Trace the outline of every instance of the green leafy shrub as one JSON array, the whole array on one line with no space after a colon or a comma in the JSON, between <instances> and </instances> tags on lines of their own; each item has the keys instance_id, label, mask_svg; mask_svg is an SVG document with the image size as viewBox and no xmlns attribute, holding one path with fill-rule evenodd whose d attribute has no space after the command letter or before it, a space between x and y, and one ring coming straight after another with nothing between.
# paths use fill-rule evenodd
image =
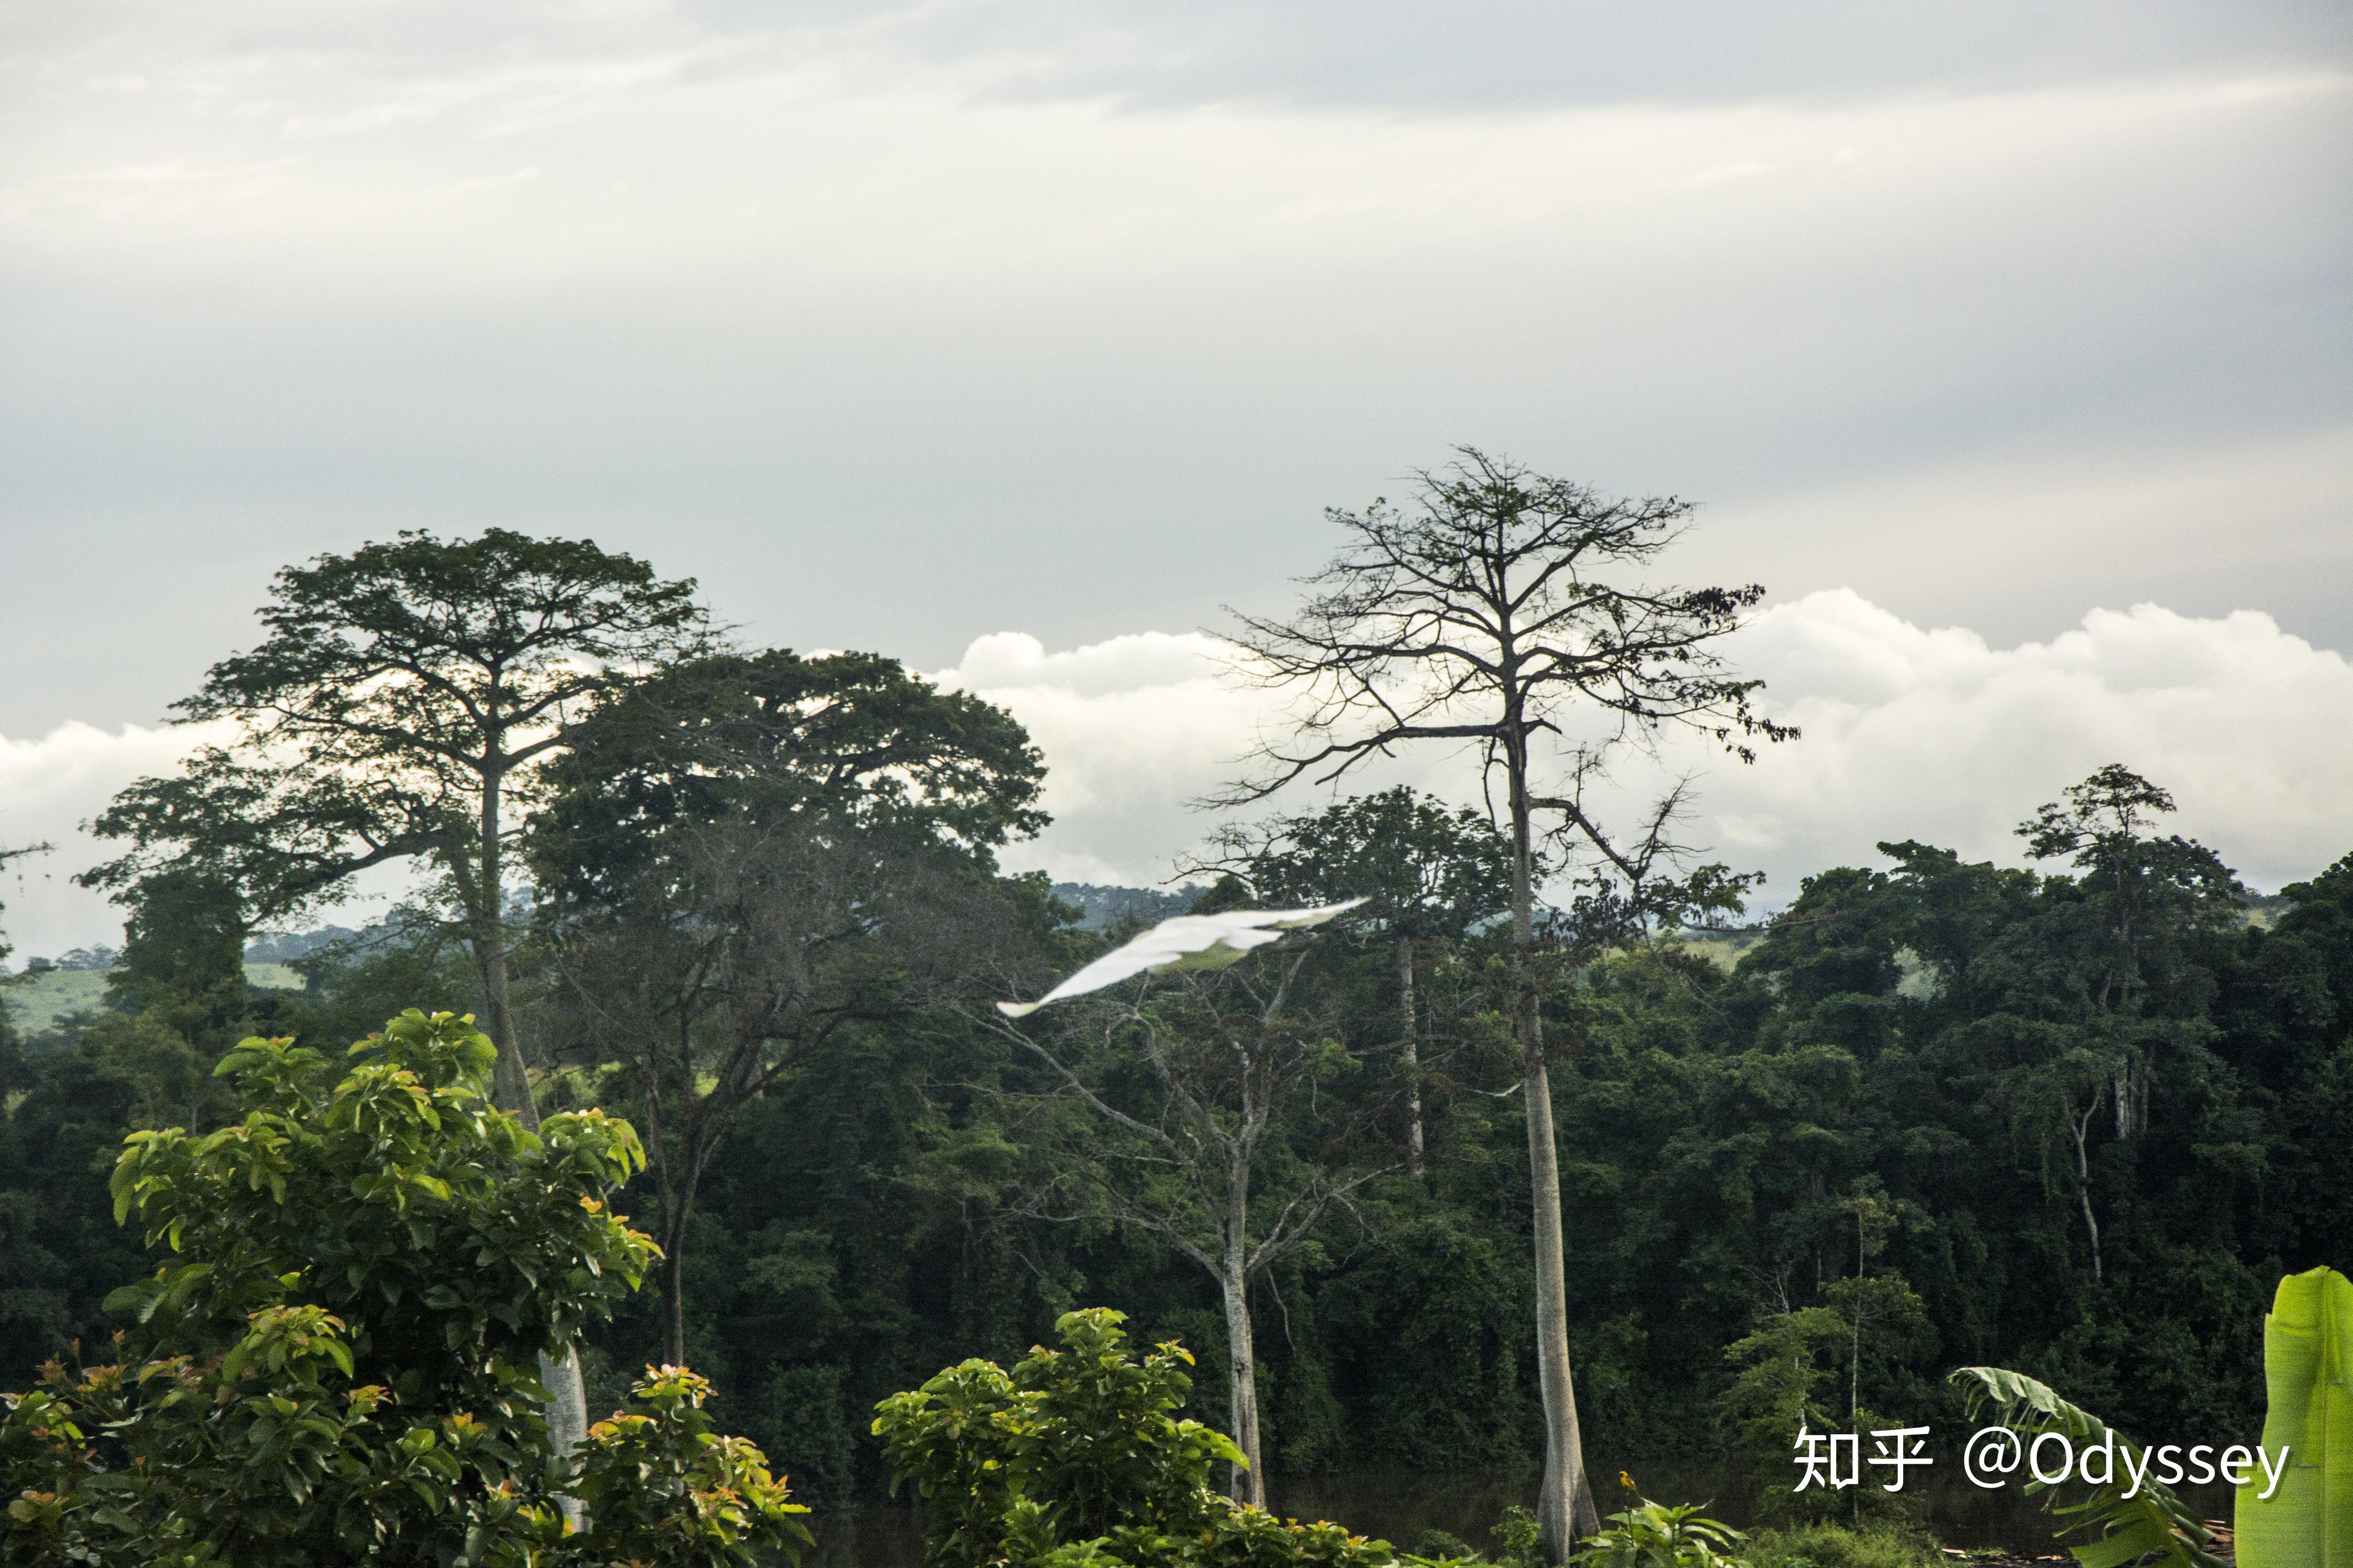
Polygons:
<instances>
[{"instance_id":1,"label":"green leafy shrub","mask_svg":"<svg viewBox=\"0 0 2353 1568\"><path fill-rule=\"evenodd\" d=\"M1065 1314L1056 1324L1061 1350L1037 1349L1009 1373L987 1361L970 1360L881 1404L874 1427L902 1480L913 1480L925 1503L927 1563L934 1568L990 1568L998 1563L1078 1568L1384 1568L1400 1560L1386 1542L1366 1540L1331 1523L1303 1524L1236 1505L1210 1489L1212 1470L1241 1457L1229 1437L1176 1414L1190 1386L1191 1354L1170 1342L1138 1359L1128 1351L1118 1311L1092 1309Z\"/></svg>"},{"instance_id":2,"label":"green leafy shrub","mask_svg":"<svg viewBox=\"0 0 2353 1568\"><path fill-rule=\"evenodd\" d=\"M1666 1505L1644 1500L1609 1517L1605 1529L1580 1544L1570 1561L1579 1568L1737 1568L1731 1554L1743 1539L1742 1532L1701 1514L1699 1504Z\"/></svg>"},{"instance_id":3,"label":"green leafy shrub","mask_svg":"<svg viewBox=\"0 0 2353 1568\"><path fill-rule=\"evenodd\" d=\"M1534 1512L1524 1506L1514 1504L1504 1508L1498 1522L1490 1532L1500 1546L1497 1562L1501 1568L1546 1568L1546 1558L1543 1549L1541 1527Z\"/></svg>"},{"instance_id":4,"label":"green leafy shrub","mask_svg":"<svg viewBox=\"0 0 2353 1568\"><path fill-rule=\"evenodd\" d=\"M1826 1521L1756 1532L1747 1539L1743 1558L1754 1568L1942 1568L1945 1560L1934 1545L1914 1533L1886 1525L1867 1525L1858 1530Z\"/></svg>"},{"instance_id":5,"label":"green leafy shrub","mask_svg":"<svg viewBox=\"0 0 2353 1568\"><path fill-rule=\"evenodd\" d=\"M575 1456L553 1452L536 1366L638 1284L656 1249L605 1206L644 1156L628 1124L594 1113L550 1117L536 1136L487 1100L492 1046L464 1018L410 1011L351 1049L347 1070L333 1076L320 1053L280 1040L246 1039L216 1069L237 1083L243 1119L203 1138L177 1128L132 1133L112 1180L118 1220L137 1215L172 1259L108 1303L136 1313L110 1365L47 1366L37 1388L7 1396L0 1428L0 1563L264 1568L351 1561L450 1568L575 1568L636 1558L654 1568L726 1568L804 1538L785 1489L749 1445L711 1433L700 1408L708 1386L681 1369L649 1370L625 1408L595 1427ZM590 1529L574 1531L557 1504L565 1495L591 1505Z\"/></svg>"}]
</instances>

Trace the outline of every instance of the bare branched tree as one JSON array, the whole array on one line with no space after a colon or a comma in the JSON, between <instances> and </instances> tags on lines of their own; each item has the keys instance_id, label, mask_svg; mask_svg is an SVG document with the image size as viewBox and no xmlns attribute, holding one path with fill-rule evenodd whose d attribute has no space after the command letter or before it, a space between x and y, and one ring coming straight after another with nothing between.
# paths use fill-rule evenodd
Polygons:
<instances>
[{"instance_id":1,"label":"bare branched tree","mask_svg":"<svg viewBox=\"0 0 2353 1568\"><path fill-rule=\"evenodd\" d=\"M1328 1008L1307 1000L1302 975L1314 939L1295 942L1222 973L1150 983L1130 1001L1090 1000L1020 1026L991 1014L986 1023L1043 1069L1041 1086L1030 1094L1032 1138L1056 1146L1050 1173L1024 1203L1029 1217L1059 1222L1105 1221L1155 1234L1204 1271L1218 1287L1227 1329L1231 1432L1245 1458L1230 1478L1235 1500L1263 1507L1267 1496L1250 1301L1250 1285L1301 1246L1328 1213L1387 1168L1366 1160L1362 1111L1348 1096L1323 1091L1360 1067L1334 1038Z\"/></svg>"},{"instance_id":2,"label":"bare branched tree","mask_svg":"<svg viewBox=\"0 0 2353 1568\"><path fill-rule=\"evenodd\" d=\"M1704 865L1672 834L1689 794L1681 779L1629 825L1605 823L1596 797L1611 764L1629 751L1655 758L1662 732L1697 731L1746 763L1756 742L1796 736L1751 708L1759 683L1732 674L1715 647L1763 596L1761 586L1657 588L1626 581L1675 539L1690 506L1676 499L1618 500L1465 447L1444 470L1421 473L1410 504L1328 513L1347 539L1293 620L1240 616L1239 675L1295 698L1293 731L1262 744L1255 771L1219 798L1221 805L1254 804L1295 783L1331 784L1409 743L1451 742L1475 753L1512 846L1511 911L1520 1061L1527 1110L1536 1269L1538 1364L1548 1434L1540 1517L1552 1560L1599 1524L1584 1467L1568 1357L1561 1205L1540 1003L1548 985L1612 945L1704 910L1733 909L1752 879ZM1546 841L1572 891L1539 919L1536 866Z\"/></svg>"}]
</instances>

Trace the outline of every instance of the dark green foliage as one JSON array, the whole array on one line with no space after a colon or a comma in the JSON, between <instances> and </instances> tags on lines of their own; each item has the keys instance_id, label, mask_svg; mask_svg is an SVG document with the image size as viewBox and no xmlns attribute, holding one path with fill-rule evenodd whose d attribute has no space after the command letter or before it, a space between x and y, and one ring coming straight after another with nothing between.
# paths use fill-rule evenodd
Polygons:
<instances>
[{"instance_id":1,"label":"dark green foliage","mask_svg":"<svg viewBox=\"0 0 2353 1568\"><path fill-rule=\"evenodd\" d=\"M1851 1325L1830 1307L1810 1307L1765 1315L1750 1332L1726 1348L1725 1358L1736 1370L1732 1384L1716 1399L1717 1415L1726 1440L1766 1479L1761 1503L1771 1512L1799 1511L1790 1459L1793 1436L1802 1430L1827 1431L1841 1426L1825 1409L1836 1355L1850 1341Z\"/></svg>"},{"instance_id":2,"label":"dark green foliage","mask_svg":"<svg viewBox=\"0 0 2353 1568\"><path fill-rule=\"evenodd\" d=\"M2107 1104L2087 1135L2107 1273L2092 1278L2063 1129L2021 1092L2084 1015L2086 994L2051 930L2077 901L2074 880L1965 865L1946 852L1896 844L1890 868L1816 879L1735 974L1664 946L1611 959L1550 999L1565 1184L1588 1214L1567 1235L1580 1401L1598 1459L1737 1451L1766 1466L1766 1413L1746 1445L1714 1413L1740 1370L1723 1352L1781 1312L1833 1312L1831 1290L1857 1274L1856 1205L1875 1202L1888 1216L1862 1273L1908 1286L1925 1321L1853 1349L1843 1318L1817 1336L1814 1407L1843 1420L1850 1402L1910 1421L1958 1419L1939 1374L1955 1362L1999 1359L2059 1383L2133 1426L2252 1433L2261 1411L2259 1314L2276 1274L2353 1254L2353 1173L2326 1156L2333 1129L2353 1123L2353 861L2311 882L2272 930L2242 929L2212 940L2209 1035L2151 1053L2149 1119L2119 1139ZM1187 1262L1144 1237L1026 1224L1007 1211L1036 1152L992 1135L987 1102L960 1089L1007 1070L969 1037L892 1028L828 1048L773 1087L716 1154L702 1204L712 1223L697 1334L726 1352L742 1391L797 1367L837 1367L855 1409L963 1352L1011 1355L1077 1300L1115 1300L1154 1338L1182 1334L1204 1354L1191 1414L1223 1420L1215 1300ZM1326 1226L1306 1257L1253 1299L1272 1462L1291 1469L1513 1465L1541 1453L1526 1343L1525 1163L1514 1099L1480 1094L1510 1069L1466 1047L1463 1089L1432 1122L1429 1176L1366 1188L1357 1224ZM1362 990L1341 1037L1380 1047L1392 1037L1393 986L1386 953L1361 952ZM861 1491L878 1485L879 1462L860 1437L854 1469ZM798 1263L749 1273L788 1234ZM807 1279L822 1258L828 1284L781 1294L765 1281ZM744 1414L729 1417L769 1443L786 1439Z\"/></svg>"},{"instance_id":3,"label":"dark green foliage","mask_svg":"<svg viewBox=\"0 0 2353 1568\"><path fill-rule=\"evenodd\" d=\"M74 1339L99 1342L108 1330L100 1301L117 1285L150 1266L137 1238L113 1224L106 1176L141 1099L160 1093L150 1085L121 1074L98 1050L78 1049L16 1060L11 1068L5 1119L0 1121L0 1386L24 1386L40 1362L68 1353Z\"/></svg>"},{"instance_id":4,"label":"dark green foliage","mask_svg":"<svg viewBox=\"0 0 2353 1568\"><path fill-rule=\"evenodd\" d=\"M2164 882L2135 918L2140 980L2097 1003L2118 939L2082 867L2051 876L1970 864L1929 845L1891 843L1884 862L1816 876L1731 973L1669 942L1609 957L1545 997L1565 1186L1580 1217L1567 1235L1578 1393L1597 1467L1671 1455L1737 1455L1786 1479L1788 1414L1802 1398L1827 1421L1861 1409L1947 1424L1960 1413L1940 1373L1959 1362L2016 1366L2133 1430L2253 1435L2262 1408L2260 1314L2279 1275L2353 1258L2353 1172L2337 1148L2353 1116L2353 856L2295 888L2266 927L2214 920L2210 877ZM1081 1302L1116 1302L1145 1340L1183 1337L1203 1358L1182 1413L1223 1422L1223 1322L1199 1268L1149 1236L1022 1215L1052 1152L1000 1112L997 1093L1035 1091L1036 1073L952 1015L916 1005L886 1018L851 1021L787 1062L712 1145L685 1254L685 1359L713 1378L712 1419L761 1443L807 1500L876 1496L888 1471L861 1413L966 1355L1011 1363ZM1452 1047L1430 1103L1428 1173L1359 1188L1356 1219L1327 1223L1252 1294L1270 1464L1280 1470L1512 1467L1542 1452L1527 1341L1526 1163L1518 1104L1494 939L1474 931L1419 977ZM103 1340L103 1290L153 1265L108 1215L103 1173L124 1131L216 1120L198 1057L121 1015L8 1067L11 1100L0 1132L0 1353L16 1387L40 1359ZM464 949L430 928L323 966L310 994L283 999L275 1032L349 1039L414 994L480 1005ZM1335 1039L1368 1067L1395 1060L1397 972L1377 944L1320 945ZM1004 950L1065 972L1103 938L1056 931L1041 880L969 879L1025 935ZM610 1401L661 1348L662 1313L647 1290L594 1335ZM1919 1323L1858 1339L1835 1305L1856 1278L1901 1282L1922 1304ZM1393 1137L1395 1078L1362 1070L1326 1080L1312 1123L1368 1112ZM592 1068L544 1083L546 1104L640 1114L642 1085ZM1743 1381L1790 1321L1816 1323L1805 1374L1766 1388ZM2079 1184L2062 1068L2086 1050L2096 1061L2074 1084L2101 1089ZM516 974L528 1027L555 1034L562 985L533 960ZM617 1199L649 1229L659 1202L643 1177ZM2080 1200L2090 1194L2105 1270L2094 1277ZM2116 1131L2116 1067L2128 1066L2129 1132Z\"/></svg>"},{"instance_id":5,"label":"dark green foliage","mask_svg":"<svg viewBox=\"0 0 2353 1568\"><path fill-rule=\"evenodd\" d=\"M1896 1524L1878 1523L1854 1528L1826 1521L1756 1532L1746 1540L1744 1558L1755 1568L1946 1568L1949 1561L1932 1542Z\"/></svg>"},{"instance_id":6,"label":"dark green foliage","mask_svg":"<svg viewBox=\"0 0 2353 1568\"><path fill-rule=\"evenodd\" d=\"M1035 807L1043 763L1019 725L1000 710L966 694L940 690L885 657L852 652L809 658L784 650L719 654L670 666L599 706L575 734L571 753L554 768L554 806L534 826L534 863L552 894L582 904L621 905L655 892L675 892L690 871L678 832L744 820L777 832L807 818L832 831L986 851L1034 832L1047 820Z\"/></svg>"},{"instance_id":7,"label":"dark green foliage","mask_svg":"<svg viewBox=\"0 0 2353 1568\"><path fill-rule=\"evenodd\" d=\"M247 989L244 964L245 930L241 898L235 888L216 878L186 868L154 873L127 890L124 901L131 910L121 963L109 978L110 1001L123 1011L164 1010L166 1022L192 1037L243 1015Z\"/></svg>"},{"instance_id":8,"label":"dark green foliage","mask_svg":"<svg viewBox=\"0 0 2353 1568\"><path fill-rule=\"evenodd\" d=\"M664 1271L665 1360L685 1355L685 1281L698 1193L717 1147L746 1107L803 1057L852 1027L913 1024L922 1007L954 997L987 962L999 927L1018 929L1039 912L1034 886L994 886L994 850L1045 823L1035 805L1043 766L1019 724L968 694L943 691L880 656L847 653L812 658L776 650L687 660L618 691L576 728L572 752L551 769L552 799L533 826L530 848L543 896L538 930L562 990L557 1014L575 1058L614 1069L649 1130Z\"/></svg>"},{"instance_id":9,"label":"dark green foliage","mask_svg":"<svg viewBox=\"0 0 2353 1568\"><path fill-rule=\"evenodd\" d=\"M1316 815L1282 817L1261 831L1232 829L1219 835L1220 866L1239 876L1264 905L1322 904L1359 897L1369 900L1357 923L1391 939L1454 939L1506 911L1512 847L1481 811L1451 807L1401 787L1344 801Z\"/></svg>"},{"instance_id":10,"label":"dark green foliage","mask_svg":"<svg viewBox=\"0 0 2353 1568\"><path fill-rule=\"evenodd\" d=\"M1405 1469L1442 1460L1449 1468L1515 1468L1536 1457L1530 1439L1535 1415L1526 1372L1525 1310L1530 1297L1525 1251L1494 1226L1472 1226L1457 1205L1470 1194L1448 1192L1448 1201L1416 1201L1410 1194L1394 1194L1369 1237L1346 1251L1347 1266L1330 1269L1310 1298L1322 1327L1319 1361L1329 1365L1328 1383L1345 1390L1339 1428L1320 1457L1328 1464ZM1295 1415L1276 1422L1277 1436L1287 1441Z\"/></svg>"},{"instance_id":11,"label":"dark green foliage","mask_svg":"<svg viewBox=\"0 0 2353 1568\"><path fill-rule=\"evenodd\" d=\"M1543 1568L1546 1562L1541 1537L1541 1529L1534 1513L1520 1505L1509 1505L1504 1510L1498 1522L1490 1532L1498 1544L1496 1561L1501 1568Z\"/></svg>"},{"instance_id":12,"label":"dark green foliage","mask_svg":"<svg viewBox=\"0 0 2353 1568\"><path fill-rule=\"evenodd\" d=\"M596 1113L550 1118L536 1136L486 1099L493 1048L468 1020L409 1011L351 1049L345 1070L286 1040L247 1039L216 1069L238 1084L242 1120L201 1138L178 1128L132 1133L111 1180L116 1214L172 1247L162 1268L108 1300L135 1319L107 1364L48 1365L34 1390L8 1395L0 1431L0 1494L10 1499L0 1561L264 1568L341 1560L495 1568L601 1563L629 1557L678 1567L744 1563L793 1538L792 1508L750 1445L712 1435L700 1409L709 1387L680 1368L651 1374L568 1460L551 1449L535 1366L637 1285L654 1249L607 1211L604 1202L643 1160L632 1131ZM589 1500L596 1510L587 1534L569 1531L555 1503L560 1491Z\"/></svg>"}]
</instances>

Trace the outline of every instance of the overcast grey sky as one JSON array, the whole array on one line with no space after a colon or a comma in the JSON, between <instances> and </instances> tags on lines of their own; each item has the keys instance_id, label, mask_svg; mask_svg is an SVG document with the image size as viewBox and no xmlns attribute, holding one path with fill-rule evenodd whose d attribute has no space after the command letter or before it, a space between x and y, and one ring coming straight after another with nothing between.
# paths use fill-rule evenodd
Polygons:
<instances>
[{"instance_id":1,"label":"overcast grey sky","mask_svg":"<svg viewBox=\"0 0 2353 1568\"><path fill-rule=\"evenodd\" d=\"M1329 547L1320 509L1365 501L1465 440L1619 490L1680 492L1706 505L1680 570L1767 583L1781 604L1842 588L1903 626L1968 628L1997 650L2058 638L2093 611L2150 603L2202 623L2250 609L2300 646L2353 648L2352 10L2340 3L1483 5L500 3L0 3L0 735L21 749L0 785L0 842L48 821L26 793L58 766L26 747L68 724L150 724L237 645L277 565L406 527L585 532L702 582L719 612L763 642L875 647L944 670L989 633L1026 634L1050 651L1219 624L1220 603L1277 606Z\"/></svg>"}]
</instances>

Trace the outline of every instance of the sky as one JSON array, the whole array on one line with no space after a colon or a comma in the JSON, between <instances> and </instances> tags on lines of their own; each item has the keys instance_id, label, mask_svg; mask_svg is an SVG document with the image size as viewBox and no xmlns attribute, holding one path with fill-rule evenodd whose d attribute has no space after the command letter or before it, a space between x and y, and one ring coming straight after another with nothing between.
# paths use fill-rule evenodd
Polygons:
<instances>
[{"instance_id":1,"label":"sky","mask_svg":"<svg viewBox=\"0 0 2353 1568\"><path fill-rule=\"evenodd\" d=\"M1769 607L1739 650L1809 735L1752 768L1704 775L1698 837L1790 894L1804 873L1912 836L2014 860L2008 827L2096 765L2122 760L2175 790L2181 823L2272 888L2353 848L2353 14L2340 4L1819 5L1103 5L226 0L0 4L0 843L58 843L0 878L19 957L113 938L117 914L64 880L91 856L74 826L194 739L162 723L215 659L250 642L271 571L409 527L460 534L492 523L590 537L700 582L716 613L754 643L879 649L1012 707L1046 747L1058 825L1013 860L1089 879L1155 880L1209 825L1183 803L1220 778L1263 715L1207 672L1227 606L1280 612L1335 543L1322 510L1396 495L1465 442L1624 494L1678 493L1702 506L1664 569L1684 580L1764 583ZM1435 756L1398 777L1461 796L1461 759Z\"/></svg>"}]
</instances>

